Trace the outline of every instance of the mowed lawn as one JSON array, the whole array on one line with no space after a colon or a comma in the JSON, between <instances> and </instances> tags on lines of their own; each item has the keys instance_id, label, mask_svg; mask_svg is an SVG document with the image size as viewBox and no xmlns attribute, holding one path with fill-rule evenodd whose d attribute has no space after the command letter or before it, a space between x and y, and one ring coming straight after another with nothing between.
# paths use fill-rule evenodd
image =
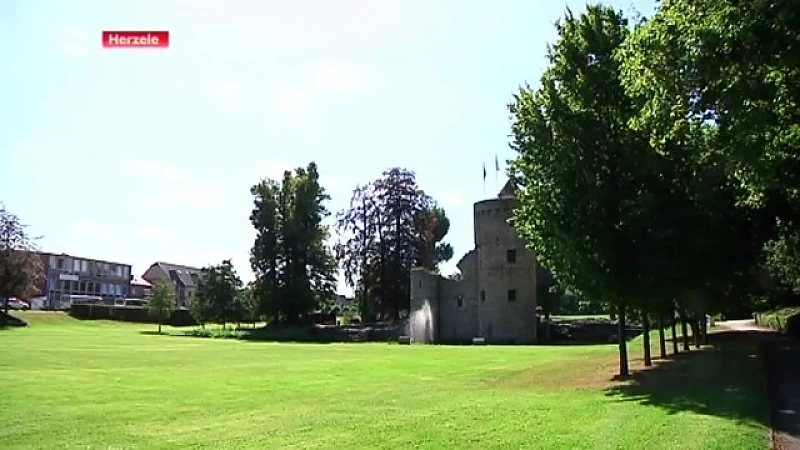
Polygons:
<instances>
[{"instance_id":1,"label":"mowed lawn","mask_svg":"<svg viewBox=\"0 0 800 450\"><path fill-rule=\"evenodd\" d=\"M26 313L30 327L0 331L0 448L83 449L174 448L241 449L329 448L560 449L762 449L767 445L764 421L767 413L760 362L753 354L753 345L737 340L660 365L643 378L621 384L610 380L617 370L614 345L505 347L404 346L389 344L287 344L151 335L152 326L105 322L81 322L55 313ZM633 369L640 369L640 346L636 340L631 345Z\"/></svg>"}]
</instances>

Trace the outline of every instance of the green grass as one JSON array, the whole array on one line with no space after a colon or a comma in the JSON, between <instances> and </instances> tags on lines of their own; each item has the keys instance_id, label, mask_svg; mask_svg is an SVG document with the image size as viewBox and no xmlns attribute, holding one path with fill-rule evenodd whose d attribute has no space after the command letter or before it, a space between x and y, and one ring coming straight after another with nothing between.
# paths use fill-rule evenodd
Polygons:
<instances>
[{"instance_id":1,"label":"green grass","mask_svg":"<svg viewBox=\"0 0 800 450\"><path fill-rule=\"evenodd\" d=\"M85 449L159 448L256 449L312 448L575 449L757 449L766 447L760 366L749 342L730 342L665 363L624 384L610 381L616 370L616 350L613 345L532 347L492 346L407 346L384 344L285 344L153 335L154 326L105 322L80 322L56 313L25 313L29 328L0 330L0 408L3 412L0 448ZM630 346L634 369L639 368L640 344L636 340Z\"/></svg>"}]
</instances>

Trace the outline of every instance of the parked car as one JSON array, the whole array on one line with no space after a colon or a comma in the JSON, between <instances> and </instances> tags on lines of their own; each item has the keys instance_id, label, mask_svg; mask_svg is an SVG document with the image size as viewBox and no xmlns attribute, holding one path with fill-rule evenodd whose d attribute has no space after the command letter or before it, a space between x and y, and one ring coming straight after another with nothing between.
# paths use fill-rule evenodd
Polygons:
<instances>
[{"instance_id":1,"label":"parked car","mask_svg":"<svg viewBox=\"0 0 800 450\"><path fill-rule=\"evenodd\" d=\"M31 305L24 301L20 300L16 298L10 298L8 302L9 309L16 310L29 310Z\"/></svg>"}]
</instances>

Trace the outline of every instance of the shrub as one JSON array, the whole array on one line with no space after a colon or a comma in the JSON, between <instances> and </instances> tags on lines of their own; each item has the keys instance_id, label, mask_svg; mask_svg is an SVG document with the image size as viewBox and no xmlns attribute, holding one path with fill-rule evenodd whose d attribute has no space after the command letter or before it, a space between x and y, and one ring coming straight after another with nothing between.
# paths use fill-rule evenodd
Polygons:
<instances>
[{"instance_id":1,"label":"shrub","mask_svg":"<svg viewBox=\"0 0 800 450\"><path fill-rule=\"evenodd\" d=\"M123 306L88 304L76 304L71 306L69 313L72 317L85 320L112 320L142 323L157 323L156 319L150 315L147 307L135 306ZM162 323L174 326L186 326L197 325L188 310L182 309L172 310L169 318Z\"/></svg>"},{"instance_id":2,"label":"shrub","mask_svg":"<svg viewBox=\"0 0 800 450\"><path fill-rule=\"evenodd\" d=\"M202 329L196 329L190 330L185 333L187 336L211 338L224 339L241 339L247 336L247 332L231 328L204 328Z\"/></svg>"}]
</instances>

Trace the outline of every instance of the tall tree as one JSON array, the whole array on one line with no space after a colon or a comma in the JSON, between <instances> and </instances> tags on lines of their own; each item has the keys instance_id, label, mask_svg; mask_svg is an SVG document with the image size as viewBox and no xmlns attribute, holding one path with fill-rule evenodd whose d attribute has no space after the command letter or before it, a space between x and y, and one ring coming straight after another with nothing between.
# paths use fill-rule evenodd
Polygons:
<instances>
[{"instance_id":1,"label":"tall tree","mask_svg":"<svg viewBox=\"0 0 800 450\"><path fill-rule=\"evenodd\" d=\"M622 87L616 55L629 33L627 20L613 9L601 6L589 6L584 14L577 17L570 12L557 24L558 40L548 51L549 66L545 71L538 89L522 88L510 106L513 119L513 147L520 153L512 165L512 172L518 185L520 204L513 218L514 225L536 252L541 263L551 271L559 285L586 297L602 299L615 307L619 322L619 372L622 377L629 375L627 356L625 317L633 301L639 298L638 275L628 261L636 257L638 241L643 237L640 223L648 211L640 210L638 191L643 182L638 172L644 162L641 155L648 148L640 135L630 129L628 123L636 111L635 105Z\"/></svg>"},{"instance_id":2,"label":"tall tree","mask_svg":"<svg viewBox=\"0 0 800 450\"><path fill-rule=\"evenodd\" d=\"M297 323L314 311L321 303L328 301L335 295L336 279L336 260L326 241L329 235L328 228L322 222L329 214L324 204L330 198L320 184L317 166L312 162L305 168L296 168L293 172L286 171L280 183L267 179L252 187L251 192L254 198L254 208L249 219L258 233L251 251L251 265L256 275L256 294L261 304L261 312L278 321Z\"/></svg>"},{"instance_id":3,"label":"tall tree","mask_svg":"<svg viewBox=\"0 0 800 450\"><path fill-rule=\"evenodd\" d=\"M682 166L696 173L722 172L727 181L722 183L726 191L735 193L735 209L715 202L705 203L713 213L705 219L728 220L732 215L735 221L721 227L730 239L704 239L718 250L734 256L735 269L731 270L727 264L707 264L709 268L718 269L717 280L724 283L706 283L705 298L710 301L736 293L753 284L749 279L754 250L760 250L765 240L775 239L766 247L768 267L786 282L800 277L792 262L800 229L800 130L796 125L800 120L800 78L796 31L800 25L800 12L793 0L757 0L746 2L731 0L671 0L661 2L655 15L636 31L628 46L624 80L631 92L642 100L641 127L651 133L653 145L669 150L673 156L697 139L686 137L696 128L704 128L704 149L685 152ZM719 196L718 184L706 183L705 198ZM720 277L719 273L734 273L733 277ZM699 165L705 166L702 172L693 169Z\"/></svg>"},{"instance_id":4,"label":"tall tree","mask_svg":"<svg viewBox=\"0 0 800 450\"><path fill-rule=\"evenodd\" d=\"M162 334L162 325L170 316L175 306L175 292L172 284L164 280L158 280L153 287L152 295L148 303L148 308L149 314L157 320L158 326L158 333Z\"/></svg>"},{"instance_id":5,"label":"tall tree","mask_svg":"<svg viewBox=\"0 0 800 450\"><path fill-rule=\"evenodd\" d=\"M0 204L0 298L3 302L2 307L7 315L9 308L8 299L13 296L26 298L36 292L36 284L43 276L43 268L39 257L37 253L36 239L28 234L25 225L21 223L19 217L6 210L3 204ZM5 321L5 316L1 316L0 320Z\"/></svg>"},{"instance_id":6,"label":"tall tree","mask_svg":"<svg viewBox=\"0 0 800 450\"><path fill-rule=\"evenodd\" d=\"M361 300L362 315L377 317L397 317L410 306L410 271L413 266L423 266L433 271L438 270L438 264L453 257L452 245L442 241L449 230L450 223L446 213L417 185L414 172L400 168L393 168L384 172L381 178L355 189L348 208L338 215L338 230L340 237L338 251L347 283L354 287Z\"/></svg>"},{"instance_id":7,"label":"tall tree","mask_svg":"<svg viewBox=\"0 0 800 450\"><path fill-rule=\"evenodd\" d=\"M236 302L239 291L242 287L242 281L238 276L230 260L224 260L219 264L206 267L202 270L202 275L199 279L195 296L195 300L204 305L207 315L206 320L218 322L224 324L236 321L238 316L237 304Z\"/></svg>"}]
</instances>

